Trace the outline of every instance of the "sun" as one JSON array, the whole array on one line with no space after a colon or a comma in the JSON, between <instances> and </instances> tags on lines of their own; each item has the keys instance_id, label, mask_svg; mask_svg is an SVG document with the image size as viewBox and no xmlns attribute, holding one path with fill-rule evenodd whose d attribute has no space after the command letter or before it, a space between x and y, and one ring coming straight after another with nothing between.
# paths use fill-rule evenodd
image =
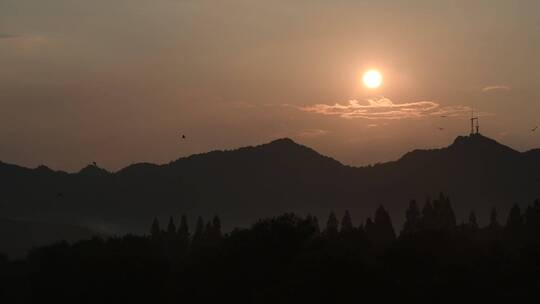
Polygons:
<instances>
[{"instance_id":1,"label":"sun","mask_svg":"<svg viewBox=\"0 0 540 304\"><path fill-rule=\"evenodd\" d=\"M368 88L373 89L380 87L382 83L383 77L382 79L382 74L378 71L374 69L366 71L363 75L363 81L364 85Z\"/></svg>"}]
</instances>

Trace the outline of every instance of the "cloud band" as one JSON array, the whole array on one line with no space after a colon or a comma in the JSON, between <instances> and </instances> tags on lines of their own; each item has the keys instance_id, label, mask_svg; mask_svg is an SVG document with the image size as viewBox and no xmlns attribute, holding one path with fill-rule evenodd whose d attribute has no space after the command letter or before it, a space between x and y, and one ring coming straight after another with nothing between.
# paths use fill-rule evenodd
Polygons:
<instances>
[{"instance_id":1,"label":"cloud band","mask_svg":"<svg viewBox=\"0 0 540 304\"><path fill-rule=\"evenodd\" d=\"M433 116L437 115L451 117L467 115L471 112L471 108L463 105L441 107L438 103L431 101L424 101L401 103L395 103L388 98L383 97L376 99L369 99L362 103L357 100L351 100L344 104L336 103L333 105L321 104L317 104L310 106L298 107L299 110L318 114L338 116L344 118L360 118L376 120L383 119L390 120L418 118Z\"/></svg>"}]
</instances>

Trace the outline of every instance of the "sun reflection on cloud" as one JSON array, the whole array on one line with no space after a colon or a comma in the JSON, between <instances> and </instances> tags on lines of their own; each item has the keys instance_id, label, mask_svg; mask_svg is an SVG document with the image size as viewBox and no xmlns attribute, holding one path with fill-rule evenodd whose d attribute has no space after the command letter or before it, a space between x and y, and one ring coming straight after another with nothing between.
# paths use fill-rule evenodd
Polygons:
<instances>
[{"instance_id":1,"label":"sun reflection on cloud","mask_svg":"<svg viewBox=\"0 0 540 304\"><path fill-rule=\"evenodd\" d=\"M437 116L453 117L469 115L471 107L463 105L447 106L443 106L433 101L422 101L402 103L396 103L388 98L382 97L375 99L369 99L363 102L356 100L351 100L344 104L336 103L332 105L324 104L317 104L309 106L297 107L300 111L315 113L325 115L332 115L344 118L361 118L374 120L381 119L393 120Z\"/></svg>"}]
</instances>

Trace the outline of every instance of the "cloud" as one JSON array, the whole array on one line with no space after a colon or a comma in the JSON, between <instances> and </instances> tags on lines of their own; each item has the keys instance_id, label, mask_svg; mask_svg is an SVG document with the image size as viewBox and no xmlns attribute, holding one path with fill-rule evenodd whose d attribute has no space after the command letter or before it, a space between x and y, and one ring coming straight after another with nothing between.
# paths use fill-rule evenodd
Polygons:
<instances>
[{"instance_id":1,"label":"cloud","mask_svg":"<svg viewBox=\"0 0 540 304\"><path fill-rule=\"evenodd\" d=\"M403 103L395 103L388 98L383 97L376 99L369 99L362 103L357 100L351 100L344 104L336 103L333 105L321 104L317 104L310 106L296 107L302 111L326 115L332 115L344 118L361 118L373 120L394 120L416 118L420 118L438 115L452 117L465 115L471 111L470 107L461 105L441 107L438 103L431 101L423 101Z\"/></svg>"},{"instance_id":2,"label":"cloud","mask_svg":"<svg viewBox=\"0 0 540 304\"><path fill-rule=\"evenodd\" d=\"M325 135L329 133L330 132L325 130L319 129L307 129L300 131L298 134L299 137L310 138L318 137L321 136Z\"/></svg>"},{"instance_id":3,"label":"cloud","mask_svg":"<svg viewBox=\"0 0 540 304\"><path fill-rule=\"evenodd\" d=\"M511 90L511 87L506 85L493 85L491 86L487 86L483 88L482 87L482 92L485 92L502 90L506 91Z\"/></svg>"},{"instance_id":4,"label":"cloud","mask_svg":"<svg viewBox=\"0 0 540 304\"><path fill-rule=\"evenodd\" d=\"M428 114L432 116L449 117L455 117L471 115L472 108L468 106L461 105L458 105L454 106L449 106L439 107L434 111L430 113ZM487 113L483 113L485 117ZM481 113L475 113L478 115Z\"/></svg>"}]
</instances>

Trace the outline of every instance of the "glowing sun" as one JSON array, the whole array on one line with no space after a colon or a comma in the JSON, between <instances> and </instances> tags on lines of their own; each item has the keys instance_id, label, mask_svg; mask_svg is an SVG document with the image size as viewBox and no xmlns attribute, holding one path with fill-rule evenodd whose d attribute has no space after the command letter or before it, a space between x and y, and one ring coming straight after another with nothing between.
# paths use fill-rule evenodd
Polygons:
<instances>
[{"instance_id":1,"label":"glowing sun","mask_svg":"<svg viewBox=\"0 0 540 304\"><path fill-rule=\"evenodd\" d=\"M364 85L368 88L373 89L380 87L382 83L382 76L380 72L376 70L368 70L368 71L364 73L362 78L363 80Z\"/></svg>"}]
</instances>

